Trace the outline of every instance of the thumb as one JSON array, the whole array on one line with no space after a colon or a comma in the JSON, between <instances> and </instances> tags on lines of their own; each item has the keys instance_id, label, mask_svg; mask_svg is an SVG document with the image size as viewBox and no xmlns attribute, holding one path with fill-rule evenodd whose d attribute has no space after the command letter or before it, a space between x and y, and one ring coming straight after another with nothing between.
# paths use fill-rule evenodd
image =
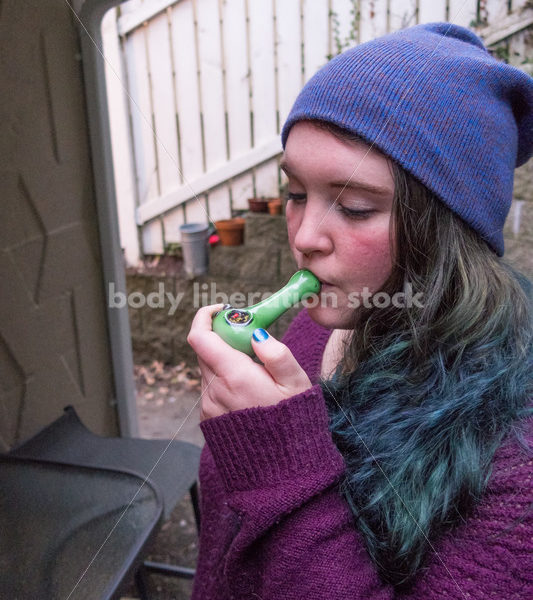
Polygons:
<instances>
[{"instance_id":1,"label":"thumb","mask_svg":"<svg viewBox=\"0 0 533 600\"><path fill-rule=\"evenodd\" d=\"M276 383L285 387L296 390L294 393L307 389L311 384L307 375L301 367L287 346L273 337L263 328L254 329L252 336L252 346L256 355L270 374Z\"/></svg>"}]
</instances>

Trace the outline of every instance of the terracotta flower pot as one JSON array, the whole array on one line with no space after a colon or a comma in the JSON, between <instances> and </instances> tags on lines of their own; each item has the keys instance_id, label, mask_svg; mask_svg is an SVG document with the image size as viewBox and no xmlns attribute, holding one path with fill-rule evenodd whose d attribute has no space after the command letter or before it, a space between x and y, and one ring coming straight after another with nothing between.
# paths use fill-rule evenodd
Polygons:
<instances>
[{"instance_id":1,"label":"terracotta flower pot","mask_svg":"<svg viewBox=\"0 0 533 600\"><path fill-rule=\"evenodd\" d=\"M220 244L223 246L235 246L242 245L243 241L245 219L241 217L236 218L216 221L215 225L220 238Z\"/></svg>"},{"instance_id":2,"label":"terracotta flower pot","mask_svg":"<svg viewBox=\"0 0 533 600\"><path fill-rule=\"evenodd\" d=\"M281 215L282 213L282 207L281 200L277 198L268 202L268 210L271 215Z\"/></svg>"},{"instance_id":3,"label":"terracotta flower pot","mask_svg":"<svg viewBox=\"0 0 533 600\"><path fill-rule=\"evenodd\" d=\"M251 212L268 212L268 200L263 198L248 198L248 204Z\"/></svg>"}]
</instances>

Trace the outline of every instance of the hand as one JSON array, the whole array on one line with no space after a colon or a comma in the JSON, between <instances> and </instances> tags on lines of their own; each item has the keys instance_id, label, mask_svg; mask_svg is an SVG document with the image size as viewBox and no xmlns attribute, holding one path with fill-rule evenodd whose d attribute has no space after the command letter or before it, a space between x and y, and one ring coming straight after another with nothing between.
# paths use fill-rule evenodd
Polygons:
<instances>
[{"instance_id":1,"label":"hand","mask_svg":"<svg viewBox=\"0 0 533 600\"><path fill-rule=\"evenodd\" d=\"M257 342L252 337L252 346L257 356L263 365L258 364L249 356L233 348L212 331L212 315L223 308L223 303L204 307L199 309L193 320L187 340L197 354L202 377L201 421L233 411L252 407L273 405L284 399L302 392L311 387L311 382L288 348L270 335L265 341Z\"/></svg>"}]
</instances>

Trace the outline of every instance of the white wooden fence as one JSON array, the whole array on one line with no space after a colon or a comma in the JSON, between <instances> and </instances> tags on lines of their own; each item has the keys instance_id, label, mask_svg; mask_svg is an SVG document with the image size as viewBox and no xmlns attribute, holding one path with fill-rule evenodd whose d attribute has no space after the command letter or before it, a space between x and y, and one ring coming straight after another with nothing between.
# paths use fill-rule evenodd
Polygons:
<instances>
[{"instance_id":1,"label":"white wooden fence","mask_svg":"<svg viewBox=\"0 0 533 600\"><path fill-rule=\"evenodd\" d=\"M492 45L511 38L516 55L503 45L510 63L520 53L524 30L533 23L533 11L524 0L281 0L130 0L106 15L103 26L112 137L122 246L128 263L135 263L141 255L163 254L167 244L179 241L179 225L185 222L204 222L229 217L237 210L246 209L249 196L277 196L284 177L279 168L281 127L300 88L315 71L341 50L391 31L419 23L445 20L474 28Z\"/></svg>"}]
</instances>

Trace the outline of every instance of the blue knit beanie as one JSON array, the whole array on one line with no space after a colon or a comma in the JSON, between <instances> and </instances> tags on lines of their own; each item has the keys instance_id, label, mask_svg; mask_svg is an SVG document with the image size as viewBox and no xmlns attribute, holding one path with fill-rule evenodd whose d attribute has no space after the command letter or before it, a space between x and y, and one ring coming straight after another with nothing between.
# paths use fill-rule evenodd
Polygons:
<instances>
[{"instance_id":1,"label":"blue knit beanie","mask_svg":"<svg viewBox=\"0 0 533 600\"><path fill-rule=\"evenodd\" d=\"M349 49L329 62L310 79L297 98L282 131L283 148L293 123L303 120L320 120L327 121L357 134L392 158L438 196L446 205L481 235L500 257L504 253L503 227L512 199L514 169L526 162L533 152L533 78L522 71L493 58L476 35L467 29L450 23L431 23L404 29Z\"/></svg>"}]
</instances>

